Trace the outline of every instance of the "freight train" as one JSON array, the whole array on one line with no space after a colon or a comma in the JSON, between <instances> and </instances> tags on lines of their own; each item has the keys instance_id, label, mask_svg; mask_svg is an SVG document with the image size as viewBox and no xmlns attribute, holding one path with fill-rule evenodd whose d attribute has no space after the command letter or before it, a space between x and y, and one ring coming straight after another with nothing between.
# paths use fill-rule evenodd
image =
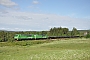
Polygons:
<instances>
[{"instance_id":1,"label":"freight train","mask_svg":"<svg viewBox=\"0 0 90 60\"><path fill-rule=\"evenodd\" d=\"M82 36L48 36L44 35L32 34L16 34L14 37L15 40L34 40L47 39L52 39L65 38L75 38L84 37Z\"/></svg>"},{"instance_id":2,"label":"freight train","mask_svg":"<svg viewBox=\"0 0 90 60\"><path fill-rule=\"evenodd\" d=\"M40 39L47 39L49 37L45 35L32 34L16 34L14 37L15 40L25 40L29 39L33 40Z\"/></svg>"}]
</instances>

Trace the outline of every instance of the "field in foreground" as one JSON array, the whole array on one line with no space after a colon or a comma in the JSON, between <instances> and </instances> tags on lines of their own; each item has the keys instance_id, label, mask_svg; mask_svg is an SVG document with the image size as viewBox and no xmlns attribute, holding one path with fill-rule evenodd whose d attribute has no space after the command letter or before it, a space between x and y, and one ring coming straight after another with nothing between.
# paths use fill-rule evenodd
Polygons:
<instances>
[{"instance_id":1,"label":"field in foreground","mask_svg":"<svg viewBox=\"0 0 90 60\"><path fill-rule=\"evenodd\" d=\"M30 45L31 44L25 45L17 45L19 44L15 45L10 45L6 46L8 45L2 46L0 46L0 60L90 60L90 39L69 39L67 40L60 40L54 41L47 43L38 44ZM8 43L0 43L0 45L6 44Z\"/></svg>"}]
</instances>

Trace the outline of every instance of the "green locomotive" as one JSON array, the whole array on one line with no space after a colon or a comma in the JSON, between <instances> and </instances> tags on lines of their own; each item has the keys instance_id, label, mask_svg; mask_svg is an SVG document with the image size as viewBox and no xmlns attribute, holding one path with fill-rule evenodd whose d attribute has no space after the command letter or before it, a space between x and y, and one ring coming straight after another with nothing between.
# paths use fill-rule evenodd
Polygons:
<instances>
[{"instance_id":1,"label":"green locomotive","mask_svg":"<svg viewBox=\"0 0 90 60\"><path fill-rule=\"evenodd\" d=\"M15 40L19 40L28 39L45 39L49 38L45 35L32 34L16 34L14 37Z\"/></svg>"}]
</instances>

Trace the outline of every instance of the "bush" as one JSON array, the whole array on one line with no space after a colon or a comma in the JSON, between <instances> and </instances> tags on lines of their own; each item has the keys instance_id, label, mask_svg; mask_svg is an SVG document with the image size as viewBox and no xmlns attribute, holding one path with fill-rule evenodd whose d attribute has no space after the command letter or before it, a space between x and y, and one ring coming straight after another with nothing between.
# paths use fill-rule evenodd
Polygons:
<instances>
[{"instance_id":1,"label":"bush","mask_svg":"<svg viewBox=\"0 0 90 60\"><path fill-rule=\"evenodd\" d=\"M89 38L90 38L90 34L88 34L84 37Z\"/></svg>"},{"instance_id":2,"label":"bush","mask_svg":"<svg viewBox=\"0 0 90 60\"><path fill-rule=\"evenodd\" d=\"M53 41L43 40L34 40L32 41L19 41L15 42L15 45L24 46L29 46L37 44L40 44L52 42ZM14 43L14 42L13 41L13 43Z\"/></svg>"}]
</instances>

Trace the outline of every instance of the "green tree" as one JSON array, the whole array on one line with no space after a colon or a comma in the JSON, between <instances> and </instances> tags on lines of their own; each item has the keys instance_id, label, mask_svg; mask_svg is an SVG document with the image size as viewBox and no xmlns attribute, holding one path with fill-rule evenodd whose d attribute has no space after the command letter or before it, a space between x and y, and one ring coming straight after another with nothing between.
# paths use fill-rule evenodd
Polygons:
<instances>
[{"instance_id":1,"label":"green tree","mask_svg":"<svg viewBox=\"0 0 90 60\"><path fill-rule=\"evenodd\" d=\"M57 27L59 28L53 27L55 28L51 28L50 31L50 35L53 36L64 36L68 35L68 33L69 29L67 28Z\"/></svg>"},{"instance_id":2,"label":"green tree","mask_svg":"<svg viewBox=\"0 0 90 60\"><path fill-rule=\"evenodd\" d=\"M47 31L41 31L42 36L43 35L47 35Z\"/></svg>"},{"instance_id":3,"label":"green tree","mask_svg":"<svg viewBox=\"0 0 90 60\"><path fill-rule=\"evenodd\" d=\"M88 34L84 37L86 38L90 38L90 29L87 33Z\"/></svg>"},{"instance_id":4,"label":"green tree","mask_svg":"<svg viewBox=\"0 0 90 60\"><path fill-rule=\"evenodd\" d=\"M4 31L0 31L0 40L1 42L6 41L7 41L7 33Z\"/></svg>"},{"instance_id":5,"label":"green tree","mask_svg":"<svg viewBox=\"0 0 90 60\"><path fill-rule=\"evenodd\" d=\"M8 32L7 34L8 42L13 42L14 41L14 37L15 33L13 32Z\"/></svg>"},{"instance_id":6,"label":"green tree","mask_svg":"<svg viewBox=\"0 0 90 60\"><path fill-rule=\"evenodd\" d=\"M74 27L71 32L71 36L75 36L79 34L78 30Z\"/></svg>"},{"instance_id":7,"label":"green tree","mask_svg":"<svg viewBox=\"0 0 90 60\"><path fill-rule=\"evenodd\" d=\"M63 28L63 34L66 34L66 36L69 30L68 28Z\"/></svg>"}]
</instances>

